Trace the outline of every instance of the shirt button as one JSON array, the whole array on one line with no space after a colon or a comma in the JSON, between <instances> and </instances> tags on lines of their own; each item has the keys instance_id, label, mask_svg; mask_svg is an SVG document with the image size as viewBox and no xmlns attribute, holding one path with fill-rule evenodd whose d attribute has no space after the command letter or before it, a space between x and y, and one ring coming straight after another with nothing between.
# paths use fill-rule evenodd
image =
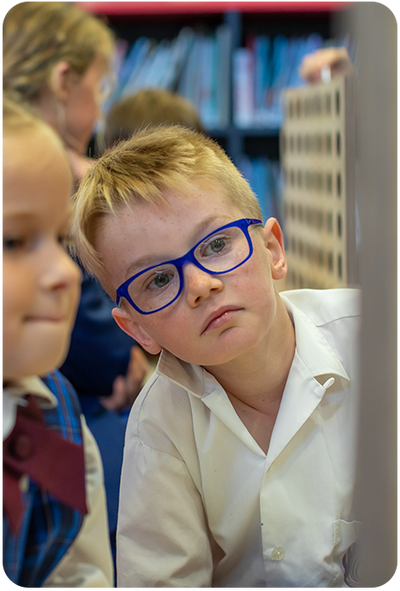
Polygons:
<instances>
[{"instance_id":1,"label":"shirt button","mask_svg":"<svg viewBox=\"0 0 400 591\"><path fill-rule=\"evenodd\" d=\"M271 555L273 560L278 561L279 561L283 560L285 556L285 552L283 548L281 547L276 547L272 550L272 554Z\"/></svg>"},{"instance_id":2,"label":"shirt button","mask_svg":"<svg viewBox=\"0 0 400 591\"><path fill-rule=\"evenodd\" d=\"M17 459L22 460L27 460L33 456L34 452L34 444L31 438L28 434L24 433L20 433L16 438L13 443L12 448L12 453Z\"/></svg>"}]
</instances>

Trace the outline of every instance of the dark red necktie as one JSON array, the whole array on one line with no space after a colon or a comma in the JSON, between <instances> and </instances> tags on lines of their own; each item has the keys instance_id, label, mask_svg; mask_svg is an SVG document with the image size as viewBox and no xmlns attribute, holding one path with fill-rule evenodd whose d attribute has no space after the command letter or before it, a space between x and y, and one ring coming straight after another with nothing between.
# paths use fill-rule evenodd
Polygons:
<instances>
[{"instance_id":1,"label":"dark red necktie","mask_svg":"<svg viewBox=\"0 0 400 591\"><path fill-rule=\"evenodd\" d=\"M85 514L87 513L86 498L84 452L83 445L64 439L59 433L46 425L42 412L32 395L27 395L26 399L28 403L27 407L19 406L14 428L8 437L3 441L3 500L4 512L8 516L12 529L17 532L21 524L24 509L21 496L21 480L24 474L59 501Z\"/></svg>"}]
</instances>

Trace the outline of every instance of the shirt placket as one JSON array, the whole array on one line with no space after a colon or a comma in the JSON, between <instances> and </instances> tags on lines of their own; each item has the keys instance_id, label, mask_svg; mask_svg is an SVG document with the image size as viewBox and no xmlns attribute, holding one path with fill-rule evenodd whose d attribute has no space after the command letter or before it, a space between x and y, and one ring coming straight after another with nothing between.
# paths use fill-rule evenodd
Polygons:
<instances>
[{"instance_id":1,"label":"shirt placket","mask_svg":"<svg viewBox=\"0 0 400 591\"><path fill-rule=\"evenodd\" d=\"M273 432L265 464L265 470L260 493L261 530L264 564L267 584L270 585L275 578L279 581L285 581L285 572L296 571L301 572L300 558L303 544L301 533L304 523L300 508L304 502L300 497L297 504L293 505L293 488L296 484L290 481L285 465L285 456L284 451L295 436L300 447L304 441L301 436L301 430L320 402L325 393L325 388L316 381L296 354L288 379ZM291 495L286 495L286 487L291 487ZM306 445L302 453L307 453Z\"/></svg>"}]
</instances>

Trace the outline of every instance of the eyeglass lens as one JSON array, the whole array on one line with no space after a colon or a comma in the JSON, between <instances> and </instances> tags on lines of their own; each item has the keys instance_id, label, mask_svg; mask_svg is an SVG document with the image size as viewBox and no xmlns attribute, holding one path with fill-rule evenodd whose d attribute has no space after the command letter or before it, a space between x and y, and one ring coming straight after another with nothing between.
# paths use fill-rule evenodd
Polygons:
<instances>
[{"instance_id":1,"label":"eyeglass lens","mask_svg":"<svg viewBox=\"0 0 400 591\"><path fill-rule=\"evenodd\" d=\"M240 264L248 257L250 249L247 239L243 231L238 227L231 227L217 231L198 245L194 252L195 259L204 270L214 273L221 273L228 272ZM173 301L180 291L180 279L177 267L172 264L162 264L143 273L130 283L128 290L133 301L142 311L152 311L167 305Z\"/></svg>"}]
</instances>

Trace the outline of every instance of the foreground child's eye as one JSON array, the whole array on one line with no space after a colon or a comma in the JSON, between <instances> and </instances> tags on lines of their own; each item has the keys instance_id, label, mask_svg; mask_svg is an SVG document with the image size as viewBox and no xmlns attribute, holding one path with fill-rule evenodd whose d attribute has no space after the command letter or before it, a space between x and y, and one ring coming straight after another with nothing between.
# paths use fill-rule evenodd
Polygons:
<instances>
[{"instance_id":1,"label":"foreground child's eye","mask_svg":"<svg viewBox=\"0 0 400 591\"><path fill-rule=\"evenodd\" d=\"M6 251L11 252L19 250L25 248L27 244L27 240L24 238L19 237L15 236L8 236L10 237L5 236L4 238L3 236L3 251Z\"/></svg>"},{"instance_id":2,"label":"foreground child's eye","mask_svg":"<svg viewBox=\"0 0 400 591\"><path fill-rule=\"evenodd\" d=\"M65 234L60 234L57 239L59 244L68 252L71 250L72 243L71 236L67 233Z\"/></svg>"}]
</instances>

